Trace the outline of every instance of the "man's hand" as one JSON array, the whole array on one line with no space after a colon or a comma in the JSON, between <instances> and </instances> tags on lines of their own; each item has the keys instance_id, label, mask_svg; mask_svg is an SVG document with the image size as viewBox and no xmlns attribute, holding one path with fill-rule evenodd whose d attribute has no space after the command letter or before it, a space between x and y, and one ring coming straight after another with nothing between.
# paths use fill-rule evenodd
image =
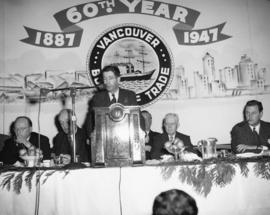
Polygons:
<instances>
[{"instance_id":1,"label":"man's hand","mask_svg":"<svg viewBox=\"0 0 270 215\"><path fill-rule=\"evenodd\" d=\"M22 163L18 161L16 161L13 165L16 167L23 167L26 166Z\"/></svg>"},{"instance_id":2,"label":"man's hand","mask_svg":"<svg viewBox=\"0 0 270 215\"><path fill-rule=\"evenodd\" d=\"M145 151L146 151L150 152L151 150L151 146L149 145L145 145Z\"/></svg>"},{"instance_id":3,"label":"man's hand","mask_svg":"<svg viewBox=\"0 0 270 215\"><path fill-rule=\"evenodd\" d=\"M16 138L16 142L23 144L26 148L30 148L32 145L28 140L23 137L19 136Z\"/></svg>"},{"instance_id":4,"label":"man's hand","mask_svg":"<svg viewBox=\"0 0 270 215\"><path fill-rule=\"evenodd\" d=\"M68 154L60 154L61 160L62 158L62 163L65 165L70 163L71 161L71 156Z\"/></svg>"},{"instance_id":5,"label":"man's hand","mask_svg":"<svg viewBox=\"0 0 270 215\"><path fill-rule=\"evenodd\" d=\"M237 151L242 153L246 151L247 150L253 150L257 148L257 146L251 146L243 144L239 144L237 147Z\"/></svg>"}]
</instances>

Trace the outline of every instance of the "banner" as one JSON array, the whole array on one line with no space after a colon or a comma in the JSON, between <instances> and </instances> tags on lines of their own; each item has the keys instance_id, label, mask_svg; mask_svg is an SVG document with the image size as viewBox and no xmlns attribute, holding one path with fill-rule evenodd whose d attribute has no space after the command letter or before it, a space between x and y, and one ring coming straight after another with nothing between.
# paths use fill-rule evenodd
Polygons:
<instances>
[{"instance_id":1,"label":"banner","mask_svg":"<svg viewBox=\"0 0 270 215\"><path fill-rule=\"evenodd\" d=\"M223 26L224 28L225 23L209 28L197 30L193 28L201 12L175 4L169 4L164 2L160 2L144 0L135 0L131 1L123 0L101 0L95 2L76 5L58 12L54 16L55 19L61 30L66 31L64 30L72 27L78 29L77 31L73 30L65 30L68 32L50 32L42 31L25 27L28 34L28 38L22 40L23 42L34 45L39 46L55 48L62 48L75 47L79 46L83 30L75 25L87 20L105 16L130 13L128 14L138 14L154 16L171 20L178 23L172 28L179 44L188 45L199 45L212 43L224 40L230 38L230 36L221 33Z\"/></svg>"}]
</instances>

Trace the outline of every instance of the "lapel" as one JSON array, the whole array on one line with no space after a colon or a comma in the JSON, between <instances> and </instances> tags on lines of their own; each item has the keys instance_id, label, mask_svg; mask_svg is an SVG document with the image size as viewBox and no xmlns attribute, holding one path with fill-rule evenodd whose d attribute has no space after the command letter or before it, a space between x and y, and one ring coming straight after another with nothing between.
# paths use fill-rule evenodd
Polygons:
<instances>
[{"instance_id":1,"label":"lapel","mask_svg":"<svg viewBox=\"0 0 270 215\"><path fill-rule=\"evenodd\" d=\"M163 133L163 141L164 143L170 140L169 139L169 138L167 133L165 133L167 132Z\"/></svg>"},{"instance_id":2,"label":"lapel","mask_svg":"<svg viewBox=\"0 0 270 215\"><path fill-rule=\"evenodd\" d=\"M245 132L249 138L252 137L253 139L253 133L248 123L246 122L243 127L243 128L245 131Z\"/></svg>"},{"instance_id":3,"label":"lapel","mask_svg":"<svg viewBox=\"0 0 270 215\"><path fill-rule=\"evenodd\" d=\"M33 132L31 132L29 140L30 143L35 144L32 142L36 142L34 140L34 137Z\"/></svg>"},{"instance_id":4,"label":"lapel","mask_svg":"<svg viewBox=\"0 0 270 215\"><path fill-rule=\"evenodd\" d=\"M149 137L151 137L153 136L153 132L150 128L149 132L148 136L149 134Z\"/></svg>"},{"instance_id":5,"label":"lapel","mask_svg":"<svg viewBox=\"0 0 270 215\"><path fill-rule=\"evenodd\" d=\"M264 136L265 132L265 127L263 121L260 121L260 125L259 136Z\"/></svg>"},{"instance_id":6,"label":"lapel","mask_svg":"<svg viewBox=\"0 0 270 215\"><path fill-rule=\"evenodd\" d=\"M109 93L107 90L104 95L104 101L105 105L103 106L107 107L110 106L110 100Z\"/></svg>"},{"instance_id":7,"label":"lapel","mask_svg":"<svg viewBox=\"0 0 270 215\"><path fill-rule=\"evenodd\" d=\"M129 94L124 89L120 88L119 87L119 92L118 103L121 103L123 105L127 105L127 106L131 105L130 103L131 101L129 97Z\"/></svg>"},{"instance_id":8,"label":"lapel","mask_svg":"<svg viewBox=\"0 0 270 215\"><path fill-rule=\"evenodd\" d=\"M175 138L180 138L178 139L182 140L181 135L177 132L176 131Z\"/></svg>"},{"instance_id":9,"label":"lapel","mask_svg":"<svg viewBox=\"0 0 270 215\"><path fill-rule=\"evenodd\" d=\"M258 141L255 135L254 135L252 130L247 122L246 122L243 127L245 136L245 138L247 145L253 145L253 144L258 142ZM260 142L262 143L261 136L259 133ZM259 132L260 134L261 132L261 127Z\"/></svg>"},{"instance_id":10,"label":"lapel","mask_svg":"<svg viewBox=\"0 0 270 215\"><path fill-rule=\"evenodd\" d=\"M266 124L262 121L260 121L260 126L259 135L261 143L264 143L266 141L267 143L268 135L269 135L267 129Z\"/></svg>"},{"instance_id":11,"label":"lapel","mask_svg":"<svg viewBox=\"0 0 270 215\"><path fill-rule=\"evenodd\" d=\"M30 143L36 147L38 147L38 134L36 135L35 133L31 132L29 140Z\"/></svg>"},{"instance_id":12,"label":"lapel","mask_svg":"<svg viewBox=\"0 0 270 215\"><path fill-rule=\"evenodd\" d=\"M119 92L118 101L116 102L123 104L125 104L125 100L124 96L126 95L123 94L123 90L120 88L119 87Z\"/></svg>"},{"instance_id":13,"label":"lapel","mask_svg":"<svg viewBox=\"0 0 270 215\"><path fill-rule=\"evenodd\" d=\"M181 140L185 143L186 140L185 135L184 137L181 133L177 132L176 133L175 137L179 138Z\"/></svg>"}]
</instances>

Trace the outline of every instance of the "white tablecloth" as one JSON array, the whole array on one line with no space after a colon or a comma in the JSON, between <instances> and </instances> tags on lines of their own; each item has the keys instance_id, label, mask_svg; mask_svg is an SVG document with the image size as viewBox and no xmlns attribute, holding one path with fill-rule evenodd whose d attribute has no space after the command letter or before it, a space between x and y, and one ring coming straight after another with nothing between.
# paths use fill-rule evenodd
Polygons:
<instances>
[{"instance_id":1,"label":"white tablecloth","mask_svg":"<svg viewBox=\"0 0 270 215\"><path fill-rule=\"evenodd\" d=\"M174 188L183 190L195 198L199 209L199 215L242 215L269 215L270 211L270 181L255 175L253 171L254 163L248 163L249 171L248 178L241 175L239 166L235 166L236 171L231 183L223 187L214 185L207 196L197 193L193 186L186 183L182 183L179 178L179 170L184 166L173 166L171 170L171 174L164 174L164 167L158 166L129 167L115 168L91 168L70 170L66 176L64 171L45 170L41 178L39 205L39 215L46 215L50 214L59 215L87 215L91 214L96 215L151 215L153 201L156 195L163 191ZM35 210L36 195L35 176L32 181L31 193L23 180L20 195L13 191L14 187L12 183L9 191L5 188L0 190L0 214L4 215L8 214L13 215L29 215L34 214ZM12 172L11 171L0 174L0 185L5 177ZM49 173L53 173L49 178L45 175ZM47 181L42 185L42 181L47 178ZM13 172L17 175L21 172ZM27 172L22 176L25 178Z\"/></svg>"}]
</instances>

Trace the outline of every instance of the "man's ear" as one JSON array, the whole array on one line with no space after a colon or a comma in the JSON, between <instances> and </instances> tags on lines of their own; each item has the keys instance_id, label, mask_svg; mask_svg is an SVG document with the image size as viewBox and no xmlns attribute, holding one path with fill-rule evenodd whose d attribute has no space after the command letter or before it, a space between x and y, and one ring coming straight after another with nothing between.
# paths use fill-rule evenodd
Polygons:
<instances>
[{"instance_id":1,"label":"man's ear","mask_svg":"<svg viewBox=\"0 0 270 215\"><path fill-rule=\"evenodd\" d=\"M263 111L261 111L260 114L260 119L261 119L263 115Z\"/></svg>"},{"instance_id":2,"label":"man's ear","mask_svg":"<svg viewBox=\"0 0 270 215\"><path fill-rule=\"evenodd\" d=\"M32 132L32 127L30 127L30 132Z\"/></svg>"}]
</instances>

